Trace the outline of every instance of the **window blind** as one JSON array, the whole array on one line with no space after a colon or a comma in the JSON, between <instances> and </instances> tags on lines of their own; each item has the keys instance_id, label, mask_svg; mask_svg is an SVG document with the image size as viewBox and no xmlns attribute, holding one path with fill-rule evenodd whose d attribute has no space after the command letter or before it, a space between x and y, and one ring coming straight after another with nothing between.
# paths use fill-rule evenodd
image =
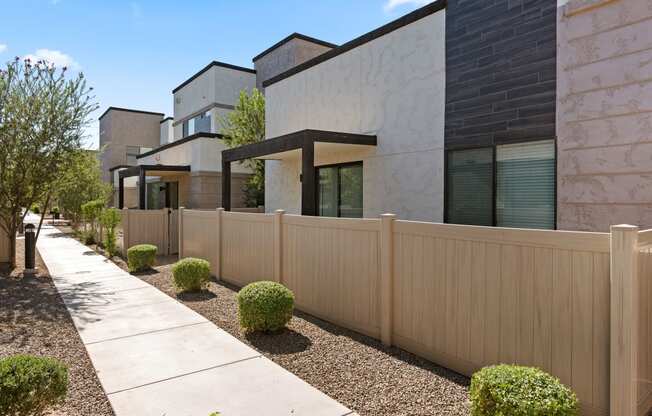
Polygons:
<instances>
[{"instance_id":1,"label":"window blind","mask_svg":"<svg viewBox=\"0 0 652 416\"><path fill-rule=\"evenodd\" d=\"M453 223L475 225L493 225L493 148L488 148L473 149L452 151L448 151L447 170L448 170L446 191L447 195L447 221Z\"/></svg>"},{"instance_id":2,"label":"window blind","mask_svg":"<svg viewBox=\"0 0 652 416\"><path fill-rule=\"evenodd\" d=\"M496 225L505 227L553 229L555 225L555 152L554 140L529 143L496 146Z\"/></svg>"}]
</instances>

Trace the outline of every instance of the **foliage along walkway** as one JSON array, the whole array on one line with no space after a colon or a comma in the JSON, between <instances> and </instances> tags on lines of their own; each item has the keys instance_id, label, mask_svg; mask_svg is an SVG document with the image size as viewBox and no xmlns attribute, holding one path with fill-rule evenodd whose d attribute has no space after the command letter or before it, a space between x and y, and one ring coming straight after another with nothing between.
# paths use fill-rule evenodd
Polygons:
<instances>
[{"instance_id":1,"label":"foliage along walkway","mask_svg":"<svg viewBox=\"0 0 652 416\"><path fill-rule=\"evenodd\" d=\"M332 416L353 415L351 411L233 337L190 309L139 279L123 271L115 264L52 227L44 226L37 245L43 259L84 343L102 385L117 416L130 415L207 415L213 411L224 415L297 415Z\"/></svg>"}]
</instances>

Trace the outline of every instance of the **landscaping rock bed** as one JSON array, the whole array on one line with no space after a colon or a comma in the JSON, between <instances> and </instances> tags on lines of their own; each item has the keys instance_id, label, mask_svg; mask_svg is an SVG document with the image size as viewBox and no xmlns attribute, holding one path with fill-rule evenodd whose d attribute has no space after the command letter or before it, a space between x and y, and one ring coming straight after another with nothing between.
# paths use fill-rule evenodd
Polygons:
<instances>
[{"instance_id":1,"label":"landscaping rock bed","mask_svg":"<svg viewBox=\"0 0 652 416\"><path fill-rule=\"evenodd\" d=\"M38 276L22 278L22 266L24 262L24 240L17 241L18 261L19 268L10 274L7 270L0 270L0 358L19 353L53 357L67 364L69 372L69 388L67 398L63 405L54 410L50 415L89 415L106 416L114 414L87 355L86 350L62 301L57 292L42 260L37 255Z\"/></svg>"},{"instance_id":2,"label":"landscaping rock bed","mask_svg":"<svg viewBox=\"0 0 652 416\"><path fill-rule=\"evenodd\" d=\"M277 363L361 415L469 415L468 378L396 348L386 348L377 340L326 322L301 312L296 312L287 329L276 335L256 334L242 334L238 322L236 296L238 288L211 280L207 291L192 294L186 293L177 295L172 282L171 265L162 265L151 271L135 275L185 304L231 334L252 346Z\"/></svg>"}]
</instances>

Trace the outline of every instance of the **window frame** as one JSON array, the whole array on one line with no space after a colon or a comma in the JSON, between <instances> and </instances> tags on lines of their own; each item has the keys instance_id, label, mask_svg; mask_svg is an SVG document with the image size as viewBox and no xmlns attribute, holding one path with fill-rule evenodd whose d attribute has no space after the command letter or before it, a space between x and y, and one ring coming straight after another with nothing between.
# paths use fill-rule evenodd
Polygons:
<instances>
[{"instance_id":1,"label":"window frame","mask_svg":"<svg viewBox=\"0 0 652 416\"><path fill-rule=\"evenodd\" d=\"M482 149L492 148L492 208L492 223L491 227L497 227L497 211L496 207L497 199L497 160L496 155L498 146L516 144L527 144L552 140L554 148L554 188L553 195L554 203L553 216L554 230L558 230L558 220L557 216L558 210L558 163L557 138L541 138L534 140L527 140L511 141L502 143L470 145L457 145L444 148L444 181L443 185L444 207L444 213L443 217L444 223L450 223L448 216L449 211L448 182L449 177L448 162L449 151L450 152L484 148Z\"/></svg>"},{"instance_id":2,"label":"window frame","mask_svg":"<svg viewBox=\"0 0 652 416\"><path fill-rule=\"evenodd\" d=\"M326 218L350 218L341 216L341 176L339 173L339 169L344 167L359 166L362 168L362 175L364 181L364 165L362 160L358 161L346 162L315 166L315 206L317 210L317 216L322 217L319 213L320 208L319 175L319 169L326 168L338 168L337 181L338 188L337 199L337 217L323 217ZM364 200L363 203L363 213L360 218L364 218ZM364 196L364 184L361 188Z\"/></svg>"}]
</instances>

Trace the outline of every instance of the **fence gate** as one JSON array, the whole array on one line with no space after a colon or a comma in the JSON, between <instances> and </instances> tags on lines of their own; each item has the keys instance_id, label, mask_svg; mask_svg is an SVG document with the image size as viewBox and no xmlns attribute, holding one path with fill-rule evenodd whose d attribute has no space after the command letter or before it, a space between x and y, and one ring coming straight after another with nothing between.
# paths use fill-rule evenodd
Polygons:
<instances>
[{"instance_id":1,"label":"fence gate","mask_svg":"<svg viewBox=\"0 0 652 416\"><path fill-rule=\"evenodd\" d=\"M157 246L159 254L163 255L178 254L178 222L179 218L178 211L167 208L156 210L137 210L123 209L122 214L123 244L123 252L125 255L128 248L138 244L151 244Z\"/></svg>"}]
</instances>

